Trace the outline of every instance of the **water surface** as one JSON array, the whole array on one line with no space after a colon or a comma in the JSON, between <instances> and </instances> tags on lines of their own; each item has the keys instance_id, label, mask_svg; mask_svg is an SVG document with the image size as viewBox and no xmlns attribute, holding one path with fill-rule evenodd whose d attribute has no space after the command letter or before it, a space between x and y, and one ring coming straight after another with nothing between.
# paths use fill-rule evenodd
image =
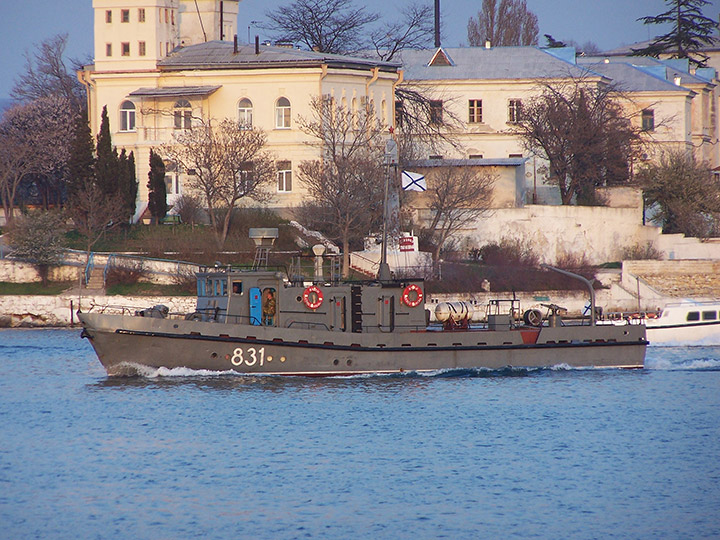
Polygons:
<instances>
[{"instance_id":1,"label":"water surface","mask_svg":"<svg viewBox=\"0 0 720 540\"><path fill-rule=\"evenodd\" d=\"M166 369L143 378L108 378L78 330L1 330L0 337L0 523L4 538L365 538L719 538L720 529L720 347L649 348L646 370L565 370L466 371L434 374L326 379L235 376Z\"/></svg>"}]
</instances>

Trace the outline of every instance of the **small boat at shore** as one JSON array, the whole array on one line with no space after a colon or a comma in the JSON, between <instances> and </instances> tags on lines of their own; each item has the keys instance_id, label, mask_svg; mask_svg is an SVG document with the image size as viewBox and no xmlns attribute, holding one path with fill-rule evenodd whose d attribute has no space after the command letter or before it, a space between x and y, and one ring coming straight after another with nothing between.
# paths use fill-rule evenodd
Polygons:
<instances>
[{"instance_id":1,"label":"small boat at shore","mask_svg":"<svg viewBox=\"0 0 720 540\"><path fill-rule=\"evenodd\" d=\"M441 304L435 308L439 324L430 324L423 279L380 279L362 282L314 279L266 269L251 270L228 266L202 269L197 275L197 307L193 313L175 314L162 305L145 310L97 308L77 314L83 325L82 336L88 338L109 375L134 375L160 368L183 368L252 374L319 376L397 373L463 369L539 368L557 366L609 368L643 368L647 340L644 326L635 324L597 325L593 319L575 322L562 320L560 307L551 305L546 317L532 309L523 316L515 299L497 300L489 304L483 326L470 325L468 306Z\"/></svg>"},{"instance_id":2,"label":"small boat at shore","mask_svg":"<svg viewBox=\"0 0 720 540\"><path fill-rule=\"evenodd\" d=\"M651 344L667 346L672 345L682 346L703 345L720 345L720 301L699 301L685 300L680 302L668 303L662 308L655 312L644 312L613 314L608 315L610 321L638 325L646 326L648 340Z\"/></svg>"}]
</instances>

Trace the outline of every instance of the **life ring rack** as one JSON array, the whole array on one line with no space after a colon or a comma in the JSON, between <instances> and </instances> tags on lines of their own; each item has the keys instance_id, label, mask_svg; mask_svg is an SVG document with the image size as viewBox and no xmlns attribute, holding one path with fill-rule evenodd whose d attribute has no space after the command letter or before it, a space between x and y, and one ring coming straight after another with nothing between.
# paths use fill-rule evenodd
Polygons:
<instances>
[{"instance_id":1,"label":"life ring rack","mask_svg":"<svg viewBox=\"0 0 720 540\"><path fill-rule=\"evenodd\" d=\"M311 285L306 288L303 293L302 298L303 302L309 309L316 310L322 305L324 297L321 289L315 285Z\"/></svg>"},{"instance_id":2,"label":"life ring rack","mask_svg":"<svg viewBox=\"0 0 720 540\"><path fill-rule=\"evenodd\" d=\"M424 295L422 289L416 284L411 284L406 286L402 294L401 298L404 304L405 304L409 307L416 307L422 303ZM414 295L414 298L411 297Z\"/></svg>"}]
</instances>

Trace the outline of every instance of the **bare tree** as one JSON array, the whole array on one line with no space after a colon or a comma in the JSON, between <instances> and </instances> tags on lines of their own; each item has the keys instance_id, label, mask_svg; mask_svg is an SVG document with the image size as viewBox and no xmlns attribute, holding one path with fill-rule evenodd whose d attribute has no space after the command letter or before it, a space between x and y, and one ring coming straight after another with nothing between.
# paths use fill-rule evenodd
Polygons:
<instances>
[{"instance_id":1,"label":"bare tree","mask_svg":"<svg viewBox=\"0 0 720 540\"><path fill-rule=\"evenodd\" d=\"M224 245L231 224L232 212L240 200L246 197L259 201L267 200L269 195L262 187L272 180L275 170L274 161L269 153L264 150L266 143L266 134L258 128L248 129L229 119L225 119L216 126L210 121L199 120L193 128L175 135L172 143L163 145L162 152L182 169L189 173L188 185L203 194L219 248ZM221 222L218 215L222 211L224 215Z\"/></svg>"},{"instance_id":2,"label":"bare tree","mask_svg":"<svg viewBox=\"0 0 720 540\"><path fill-rule=\"evenodd\" d=\"M287 41L303 43L310 49L320 52L341 54L359 50L363 47L365 42L362 33L367 25L377 21L379 17L376 13L369 12L363 7L355 7L352 0L295 0L292 4L280 7L273 11L266 12L266 16L269 20L268 29L274 32L277 39Z\"/></svg>"},{"instance_id":3,"label":"bare tree","mask_svg":"<svg viewBox=\"0 0 720 540\"><path fill-rule=\"evenodd\" d=\"M72 127L71 114L67 100L56 95L37 99L29 103L18 105L6 111L0 123L0 195L6 220L10 222L13 218L13 212L19 188L22 182L32 179L38 183L59 181L65 178L67 161L69 156L69 145L72 138Z\"/></svg>"},{"instance_id":4,"label":"bare tree","mask_svg":"<svg viewBox=\"0 0 720 540\"><path fill-rule=\"evenodd\" d=\"M302 162L299 167L299 175L309 194L305 202L322 211L322 218L334 238L341 241L343 246L343 277L349 276L349 263L350 243L353 237L367 234L372 226L377 223L381 213L385 173L383 165L383 157L385 142L384 127L379 122L371 104L357 111L350 111L333 100L316 97L311 102L312 117L299 119L300 128L316 140L312 143L320 148L321 158Z\"/></svg>"},{"instance_id":5,"label":"bare tree","mask_svg":"<svg viewBox=\"0 0 720 540\"><path fill-rule=\"evenodd\" d=\"M29 101L50 96L62 97L67 101L74 112L85 108L85 91L75 75L75 71L81 67L79 61L73 61L69 71L63 57L67 44L68 34L64 33L47 39L40 44L32 55L28 52L25 53L26 62L23 74L17 79L11 92L11 96L18 101Z\"/></svg>"},{"instance_id":6,"label":"bare tree","mask_svg":"<svg viewBox=\"0 0 720 540\"><path fill-rule=\"evenodd\" d=\"M72 202L68 207L68 213L75 225L77 230L85 239L87 258L93 246L108 232L127 222L125 218L126 214L126 206L122 196L118 193L107 195L94 183L88 182L77 186L74 191Z\"/></svg>"},{"instance_id":7,"label":"bare tree","mask_svg":"<svg viewBox=\"0 0 720 540\"><path fill-rule=\"evenodd\" d=\"M467 167L439 167L434 169L426 175L429 199L428 203L432 216L430 223L425 227L423 233L431 239L434 247L433 258L437 265L441 249L445 243L451 236L467 226L486 212L491 206L492 202L494 185L497 178L495 174L485 171L480 171Z\"/></svg>"},{"instance_id":8,"label":"bare tree","mask_svg":"<svg viewBox=\"0 0 720 540\"><path fill-rule=\"evenodd\" d=\"M526 0L487 0L483 0L481 9L478 13L476 18L470 17L467 28L468 41L471 46L483 46L486 40L490 41L493 46L519 46L538 45L538 20L536 15L527 9Z\"/></svg>"},{"instance_id":9,"label":"bare tree","mask_svg":"<svg viewBox=\"0 0 720 540\"><path fill-rule=\"evenodd\" d=\"M377 55L382 61L390 61L400 52L405 49L420 49L432 44L434 26L433 9L428 5L412 4L401 9L401 20L394 22L387 22L371 33L370 39Z\"/></svg>"},{"instance_id":10,"label":"bare tree","mask_svg":"<svg viewBox=\"0 0 720 540\"><path fill-rule=\"evenodd\" d=\"M597 205L603 203L595 190L599 186L622 184L630 179L629 163L642 142L640 128L634 127L631 121L633 114L624 109L620 101L621 94L616 86L591 81L581 77L570 77L561 82L546 82L541 85L537 96L524 103L514 132L521 136L527 149L546 158L549 163L551 181L558 186L563 204Z\"/></svg>"},{"instance_id":11,"label":"bare tree","mask_svg":"<svg viewBox=\"0 0 720 540\"><path fill-rule=\"evenodd\" d=\"M720 188L707 164L697 162L689 152L676 151L662 155L659 163L651 164L639 173L643 188L645 201L655 219L662 224L664 233L683 233L687 235L703 238L720 234Z\"/></svg>"},{"instance_id":12,"label":"bare tree","mask_svg":"<svg viewBox=\"0 0 720 540\"><path fill-rule=\"evenodd\" d=\"M14 222L14 226L9 231L10 244L13 250L13 256L27 260L35 265L41 277L43 285L47 286L49 267L61 263L63 256L62 238L66 227L61 212L36 212L23 216Z\"/></svg>"}]
</instances>

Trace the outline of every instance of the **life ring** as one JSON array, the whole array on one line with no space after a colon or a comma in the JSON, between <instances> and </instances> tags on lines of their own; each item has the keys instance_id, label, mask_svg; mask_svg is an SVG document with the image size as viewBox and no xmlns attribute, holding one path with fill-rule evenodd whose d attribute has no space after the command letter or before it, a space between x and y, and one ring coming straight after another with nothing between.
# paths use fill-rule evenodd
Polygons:
<instances>
[{"instance_id":1,"label":"life ring","mask_svg":"<svg viewBox=\"0 0 720 540\"><path fill-rule=\"evenodd\" d=\"M423 291L418 285L414 284L409 284L404 290L401 297L403 303L410 307L414 307L419 306L423 299ZM411 294L414 294L414 299L411 298Z\"/></svg>"},{"instance_id":2,"label":"life ring","mask_svg":"<svg viewBox=\"0 0 720 540\"><path fill-rule=\"evenodd\" d=\"M323 301L323 294L320 288L314 285L313 285L306 288L303 293L303 303L310 309L314 310L318 308L322 305Z\"/></svg>"}]
</instances>

